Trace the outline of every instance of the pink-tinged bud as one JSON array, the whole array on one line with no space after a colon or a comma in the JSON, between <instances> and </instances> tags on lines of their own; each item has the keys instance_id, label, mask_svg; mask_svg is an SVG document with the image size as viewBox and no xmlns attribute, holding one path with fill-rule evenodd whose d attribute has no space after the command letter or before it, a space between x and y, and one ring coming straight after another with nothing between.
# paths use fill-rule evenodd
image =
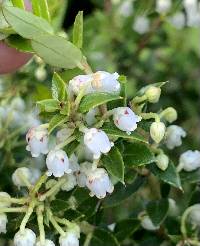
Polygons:
<instances>
[{"instance_id":1,"label":"pink-tinged bud","mask_svg":"<svg viewBox=\"0 0 200 246\"><path fill-rule=\"evenodd\" d=\"M97 169L93 170L89 173L87 177L86 184L89 190L90 190L90 194L91 196L95 196L100 199L104 198L106 195L106 193L112 193L114 189L114 187L105 169L101 168L95 168Z\"/></svg>"},{"instance_id":2,"label":"pink-tinged bud","mask_svg":"<svg viewBox=\"0 0 200 246\"><path fill-rule=\"evenodd\" d=\"M50 177L53 173L53 176L57 177L61 177L62 176L66 173L71 173L71 169L69 167L69 160L66 153L62 150L51 150L48 154L47 156L46 163L48 170L48 174Z\"/></svg>"},{"instance_id":3,"label":"pink-tinged bud","mask_svg":"<svg viewBox=\"0 0 200 246\"><path fill-rule=\"evenodd\" d=\"M34 157L38 157L41 153L43 154L47 154L48 152L48 130L41 125L41 126L31 128L28 132L26 136L26 140L28 144L26 148L26 150L30 151L33 158Z\"/></svg>"},{"instance_id":4,"label":"pink-tinged bud","mask_svg":"<svg viewBox=\"0 0 200 246\"><path fill-rule=\"evenodd\" d=\"M130 108L126 107L118 107L120 108L116 108L114 111L113 117L114 123L116 126L118 128L123 131L128 132L126 133L130 133L133 131L137 128L137 123L142 119L141 117L136 115Z\"/></svg>"},{"instance_id":5,"label":"pink-tinged bud","mask_svg":"<svg viewBox=\"0 0 200 246\"><path fill-rule=\"evenodd\" d=\"M110 141L108 137L104 131L94 128L92 128L87 130L84 136L84 143L93 154L93 158L95 159L99 159L101 155L101 153L105 154L109 152L111 148L114 144L111 142Z\"/></svg>"}]
</instances>

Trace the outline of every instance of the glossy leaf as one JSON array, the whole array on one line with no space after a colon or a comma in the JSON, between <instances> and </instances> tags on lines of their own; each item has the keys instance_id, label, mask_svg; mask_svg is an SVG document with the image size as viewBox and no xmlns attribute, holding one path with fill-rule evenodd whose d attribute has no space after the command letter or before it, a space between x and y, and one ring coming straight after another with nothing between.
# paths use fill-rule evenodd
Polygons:
<instances>
[{"instance_id":1,"label":"glossy leaf","mask_svg":"<svg viewBox=\"0 0 200 246\"><path fill-rule=\"evenodd\" d=\"M132 132L130 135L125 132L120 130L112 123L105 123L102 128L102 130L104 130L109 136L114 137L118 137L122 138L127 139L138 141L144 142L146 143L148 142L146 138L139 134L135 132Z\"/></svg>"},{"instance_id":2,"label":"glossy leaf","mask_svg":"<svg viewBox=\"0 0 200 246\"><path fill-rule=\"evenodd\" d=\"M118 205L136 192L144 183L146 179L143 177L138 176L131 184L125 185L118 183L115 187L114 191L112 195L106 197L103 202L103 206L104 208L117 206Z\"/></svg>"},{"instance_id":3,"label":"glossy leaf","mask_svg":"<svg viewBox=\"0 0 200 246\"><path fill-rule=\"evenodd\" d=\"M124 164L123 159L120 152L119 151L117 147L113 147L108 154L103 156L101 160L103 164L103 165L110 174L112 176L113 176L118 180L123 183L124 181Z\"/></svg>"},{"instance_id":4,"label":"glossy leaf","mask_svg":"<svg viewBox=\"0 0 200 246\"><path fill-rule=\"evenodd\" d=\"M83 97L83 98L80 103L79 110L82 113L84 113L90 110L91 109L108 102L111 101L117 100L121 98L120 96L108 93L92 93Z\"/></svg>"},{"instance_id":5,"label":"glossy leaf","mask_svg":"<svg viewBox=\"0 0 200 246\"><path fill-rule=\"evenodd\" d=\"M125 146L124 152L123 153L123 157L125 165L129 167L140 166L152 163L155 159L153 154L147 146L147 145L137 142L139 143L133 142L135 143L127 143Z\"/></svg>"},{"instance_id":6,"label":"glossy leaf","mask_svg":"<svg viewBox=\"0 0 200 246\"><path fill-rule=\"evenodd\" d=\"M153 163L150 165L148 167L155 176L156 176L160 179L167 183L168 183L173 186L182 190L181 181L178 172L177 172L175 167L173 163L170 160L168 167L165 171L163 171L157 167L155 163Z\"/></svg>"},{"instance_id":7,"label":"glossy leaf","mask_svg":"<svg viewBox=\"0 0 200 246\"><path fill-rule=\"evenodd\" d=\"M41 111L50 112L54 112L60 108L59 103L59 101L54 99L44 99L46 100L38 101L37 104L39 107Z\"/></svg>"},{"instance_id":8,"label":"glossy leaf","mask_svg":"<svg viewBox=\"0 0 200 246\"><path fill-rule=\"evenodd\" d=\"M39 36L47 33L52 34L53 30L50 24L45 20L44 19L34 15L30 12L14 7L5 5L3 5L3 13L7 21L16 32L23 37L29 39L34 39Z\"/></svg>"},{"instance_id":9,"label":"glossy leaf","mask_svg":"<svg viewBox=\"0 0 200 246\"><path fill-rule=\"evenodd\" d=\"M93 236L89 245L90 246L119 246L119 243L115 237L112 233L104 229L98 228L96 228L93 233Z\"/></svg>"},{"instance_id":10,"label":"glossy leaf","mask_svg":"<svg viewBox=\"0 0 200 246\"><path fill-rule=\"evenodd\" d=\"M45 34L47 35L43 35L36 37L38 38L34 38L31 43L34 50L44 61L52 66L69 69L76 68L74 67L80 66L82 55L81 51L75 46L64 38L59 36Z\"/></svg>"},{"instance_id":11,"label":"glossy leaf","mask_svg":"<svg viewBox=\"0 0 200 246\"><path fill-rule=\"evenodd\" d=\"M73 31L73 44L77 46L78 48L82 48L83 40L83 11L79 11L75 19Z\"/></svg>"},{"instance_id":12,"label":"glossy leaf","mask_svg":"<svg viewBox=\"0 0 200 246\"><path fill-rule=\"evenodd\" d=\"M58 115L60 114L56 115L50 120L49 125L49 129L48 127L49 134L57 127L65 122L67 118L65 115Z\"/></svg>"},{"instance_id":13,"label":"glossy leaf","mask_svg":"<svg viewBox=\"0 0 200 246\"><path fill-rule=\"evenodd\" d=\"M55 72L52 79L52 97L57 100L61 101L65 100L66 94L65 82L63 80L59 75Z\"/></svg>"},{"instance_id":14,"label":"glossy leaf","mask_svg":"<svg viewBox=\"0 0 200 246\"><path fill-rule=\"evenodd\" d=\"M157 226L161 224L164 220L166 218L169 207L169 204L168 199L166 199L162 198L164 199L149 202L146 209L149 216L154 225Z\"/></svg>"},{"instance_id":15,"label":"glossy leaf","mask_svg":"<svg viewBox=\"0 0 200 246\"><path fill-rule=\"evenodd\" d=\"M183 182L192 183L196 183L200 182L200 168L197 169L197 170L190 172L183 171L180 173L181 181Z\"/></svg>"}]
</instances>

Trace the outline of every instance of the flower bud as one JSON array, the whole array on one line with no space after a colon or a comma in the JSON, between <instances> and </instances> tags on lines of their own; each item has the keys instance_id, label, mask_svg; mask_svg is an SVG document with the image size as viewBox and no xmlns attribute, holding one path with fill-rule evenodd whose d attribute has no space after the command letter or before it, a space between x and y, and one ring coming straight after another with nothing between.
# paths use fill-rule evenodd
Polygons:
<instances>
[{"instance_id":1,"label":"flower bud","mask_svg":"<svg viewBox=\"0 0 200 246\"><path fill-rule=\"evenodd\" d=\"M195 226L200 226L200 204L196 204L192 206L194 207L193 208L191 212L190 213L189 218L192 224L197 225Z\"/></svg>"},{"instance_id":2,"label":"flower bud","mask_svg":"<svg viewBox=\"0 0 200 246\"><path fill-rule=\"evenodd\" d=\"M169 205L168 214L170 216L174 217L178 215L179 211L179 209L177 205L175 200L171 198L168 198Z\"/></svg>"},{"instance_id":3,"label":"flower bud","mask_svg":"<svg viewBox=\"0 0 200 246\"><path fill-rule=\"evenodd\" d=\"M65 176L65 183L61 186L61 190L65 191L69 191L73 189L75 187L77 183L76 181L76 177L72 174L69 174Z\"/></svg>"},{"instance_id":4,"label":"flower bud","mask_svg":"<svg viewBox=\"0 0 200 246\"><path fill-rule=\"evenodd\" d=\"M24 231L19 231L15 234L14 239L14 246L35 246L36 241L36 237L35 233L31 230L27 228L26 227Z\"/></svg>"},{"instance_id":5,"label":"flower bud","mask_svg":"<svg viewBox=\"0 0 200 246\"><path fill-rule=\"evenodd\" d=\"M9 198L11 198L9 194L5 192L0 192L0 208L4 208L9 207L11 206L11 202L7 201L3 201L2 199L4 198L9 200Z\"/></svg>"},{"instance_id":6,"label":"flower bud","mask_svg":"<svg viewBox=\"0 0 200 246\"><path fill-rule=\"evenodd\" d=\"M48 130L40 125L41 126L31 128L26 135L26 140L28 144L26 148L26 150L30 151L31 153L32 157L37 157L41 154L39 153L46 154L48 153Z\"/></svg>"},{"instance_id":7,"label":"flower bud","mask_svg":"<svg viewBox=\"0 0 200 246\"><path fill-rule=\"evenodd\" d=\"M0 213L0 235L2 233L6 233L7 231L6 232L6 227L8 220L7 219L7 215L4 213Z\"/></svg>"},{"instance_id":8,"label":"flower bud","mask_svg":"<svg viewBox=\"0 0 200 246\"><path fill-rule=\"evenodd\" d=\"M92 126L97 121L96 116L99 112L98 108L94 108L92 109L85 115L85 119L88 126Z\"/></svg>"},{"instance_id":9,"label":"flower bud","mask_svg":"<svg viewBox=\"0 0 200 246\"><path fill-rule=\"evenodd\" d=\"M64 175L66 173L71 173L71 169L69 167L69 160L66 153L62 150L51 150L48 154L47 156L46 163L48 170L48 175L51 176L52 174L56 177L60 177Z\"/></svg>"},{"instance_id":10,"label":"flower bud","mask_svg":"<svg viewBox=\"0 0 200 246\"><path fill-rule=\"evenodd\" d=\"M31 177L30 182L33 186L35 184L41 175L41 171L37 168L31 168L29 169L31 173Z\"/></svg>"},{"instance_id":11,"label":"flower bud","mask_svg":"<svg viewBox=\"0 0 200 246\"><path fill-rule=\"evenodd\" d=\"M150 23L149 19L145 16L137 16L134 21L134 22L132 26L133 30L140 34L144 34L148 32L150 28Z\"/></svg>"},{"instance_id":12,"label":"flower bud","mask_svg":"<svg viewBox=\"0 0 200 246\"><path fill-rule=\"evenodd\" d=\"M115 126L118 128L123 131L127 131L125 132L129 133L133 131L137 128L137 124L140 120L141 122L141 117L137 116L130 108L126 107L119 107L115 109L114 110L113 118Z\"/></svg>"},{"instance_id":13,"label":"flower bud","mask_svg":"<svg viewBox=\"0 0 200 246\"><path fill-rule=\"evenodd\" d=\"M152 231L160 229L159 228L159 226L155 226L152 222L150 218L147 214L145 214L140 217L141 223L141 225L144 229Z\"/></svg>"},{"instance_id":14,"label":"flower bud","mask_svg":"<svg viewBox=\"0 0 200 246\"><path fill-rule=\"evenodd\" d=\"M45 66L41 66L37 68L35 72L35 76L37 80L41 81L45 80L47 76L47 72L45 68L43 67Z\"/></svg>"},{"instance_id":15,"label":"flower bud","mask_svg":"<svg viewBox=\"0 0 200 246\"><path fill-rule=\"evenodd\" d=\"M69 229L64 236L60 236L59 241L60 246L79 246L79 244L80 230L78 226L74 226L74 228L73 229Z\"/></svg>"},{"instance_id":16,"label":"flower bud","mask_svg":"<svg viewBox=\"0 0 200 246\"><path fill-rule=\"evenodd\" d=\"M200 151L194 150L196 151L187 150L189 151L187 151L182 154L181 155L179 159L179 165L177 169L178 169L179 172L182 169L188 172L196 170L198 168L200 168Z\"/></svg>"},{"instance_id":17,"label":"flower bud","mask_svg":"<svg viewBox=\"0 0 200 246\"><path fill-rule=\"evenodd\" d=\"M165 171L167 168L169 163L169 159L168 156L162 153L156 156L156 163L157 167L161 169L163 171Z\"/></svg>"},{"instance_id":18,"label":"flower bud","mask_svg":"<svg viewBox=\"0 0 200 246\"><path fill-rule=\"evenodd\" d=\"M92 168L92 163L88 162L84 162L80 164L80 170L79 170L75 173L77 181L78 186L80 187L84 187L86 186L87 176L91 170Z\"/></svg>"},{"instance_id":19,"label":"flower bud","mask_svg":"<svg viewBox=\"0 0 200 246\"><path fill-rule=\"evenodd\" d=\"M113 143L109 141L109 139L105 132L101 130L94 128L92 128L87 130L84 136L84 143L89 149L93 154L93 158L95 159L99 159L101 155L101 153L105 153L104 154L108 153L113 145Z\"/></svg>"},{"instance_id":20,"label":"flower bud","mask_svg":"<svg viewBox=\"0 0 200 246\"><path fill-rule=\"evenodd\" d=\"M156 143L160 143L162 139L163 139L165 134L165 130L166 128L164 123L162 122L153 122L150 127L150 133L151 137Z\"/></svg>"},{"instance_id":21,"label":"flower bud","mask_svg":"<svg viewBox=\"0 0 200 246\"><path fill-rule=\"evenodd\" d=\"M26 181L26 179L29 183L31 181L32 175L30 169L29 169L25 167L20 167L22 168L17 168L13 174L12 175L12 180L15 186L16 185L18 187L27 187L28 185Z\"/></svg>"},{"instance_id":22,"label":"flower bud","mask_svg":"<svg viewBox=\"0 0 200 246\"><path fill-rule=\"evenodd\" d=\"M46 239L44 244L41 244L41 243L39 240L36 244L36 246L55 246L54 242L50 240Z\"/></svg>"},{"instance_id":23,"label":"flower bud","mask_svg":"<svg viewBox=\"0 0 200 246\"><path fill-rule=\"evenodd\" d=\"M169 107L163 111L166 111L164 112L164 116L163 116L165 120L166 120L170 123L175 122L173 121L177 120L177 112L174 108L170 107Z\"/></svg>"},{"instance_id":24,"label":"flower bud","mask_svg":"<svg viewBox=\"0 0 200 246\"><path fill-rule=\"evenodd\" d=\"M151 86L150 86L146 89L145 94L146 96L148 101L151 103L157 103L159 100L161 94L161 90L159 87Z\"/></svg>"},{"instance_id":25,"label":"flower bud","mask_svg":"<svg viewBox=\"0 0 200 246\"><path fill-rule=\"evenodd\" d=\"M176 147L181 145L182 143L182 139L180 138L185 137L186 137L186 132L180 127L176 125L172 125L168 127L167 127L166 131L165 138L166 145L168 149L172 149Z\"/></svg>"},{"instance_id":26,"label":"flower bud","mask_svg":"<svg viewBox=\"0 0 200 246\"><path fill-rule=\"evenodd\" d=\"M91 196L95 196L100 199L104 198L105 197L107 192L110 193L112 193L114 189L114 187L110 180L110 179L105 169L101 168L96 168L96 169L91 171L87 177L86 184L88 188L91 192L90 193Z\"/></svg>"}]
</instances>

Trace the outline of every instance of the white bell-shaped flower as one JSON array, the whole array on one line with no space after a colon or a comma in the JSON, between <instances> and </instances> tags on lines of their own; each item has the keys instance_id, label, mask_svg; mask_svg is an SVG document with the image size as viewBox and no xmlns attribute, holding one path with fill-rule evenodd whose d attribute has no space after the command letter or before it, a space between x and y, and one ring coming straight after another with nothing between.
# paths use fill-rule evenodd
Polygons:
<instances>
[{"instance_id":1,"label":"white bell-shaped flower","mask_svg":"<svg viewBox=\"0 0 200 246\"><path fill-rule=\"evenodd\" d=\"M172 149L181 145L182 143L182 137L186 137L186 132L183 130L184 129L176 125L172 125L168 127L167 127L165 136L166 140L165 138L166 145L168 149Z\"/></svg>"},{"instance_id":2,"label":"white bell-shaped flower","mask_svg":"<svg viewBox=\"0 0 200 246\"><path fill-rule=\"evenodd\" d=\"M46 239L44 244L41 244L41 243L39 240L36 244L36 246L55 246L54 242L50 240Z\"/></svg>"},{"instance_id":3,"label":"white bell-shaped flower","mask_svg":"<svg viewBox=\"0 0 200 246\"><path fill-rule=\"evenodd\" d=\"M181 155L179 159L179 165L177 169L179 170L177 171L181 171L182 169L188 172L196 170L198 168L200 168L200 151L194 150L196 151L187 150L189 151L187 151L182 154Z\"/></svg>"},{"instance_id":4,"label":"white bell-shaped flower","mask_svg":"<svg viewBox=\"0 0 200 246\"><path fill-rule=\"evenodd\" d=\"M103 153L105 154L109 152L111 148L114 144L111 142L110 141L108 137L104 131L94 128L92 128L87 130L84 136L84 143L89 149L93 154L93 158L95 159L99 159L101 155L101 153Z\"/></svg>"},{"instance_id":5,"label":"white bell-shaped flower","mask_svg":"<svg viewBox=\"0 0 200 246\"><path fill-rule=\"evenodd\" d=\"M30 169L25 167L20 167L22 168L17 168L13 174L12 175L12 180L14 184L15 185L19 188L22 187L26 187L30 185L27 183L31 183L32 175ZM27 181L29 182L26 182Z\"/></svg>"},{"instance_id":6,"label":"white bell-shaped flower","mask_svg":"<svg viewBox=\"0 0 200 246\"><path fill-rule=\"evenodd\" d=\"M11 101L11 105L10 105L12 109L19 111L22 111L22 113L25 109L26 108L24 100L20 97L16 97Z\"/></svg>"},{"instance_id":7,"label":"white bell-shaped flower","mask_svg":"<svg viewBox=\"0 0 200 246\"><path fill-rule=\"evenodd\" d=\"M87 177L86 184L89 190L90 190L90 194L91 196L95 196L100 199L104 198L105 197L107 192L110 193L112 193L114 189L114 187L105 169L101 168L96 168L96 169L91 171Z\"/></svg>"},{"instance_id":8,"label":"white bell-shaped flower","mask_svg":"<svg viewBox=\"0 0 200 246\"><path fill-rule=\"evenodd\" d=\"M51 150L48 154L47 156L46 163L48 170L48 174L50 177L53 173L53 176L57 177L61 177L62 176L66 173L71 173L71 169L69 167L69 160L67 154L62 150Z\"/></svg>"},{"instance_id":9,"label":"white bell-shaped flower","mask_svg":"<svg viewBox=\"0 0 200 246\"><path fill-rule=\"evenodd\" d=\"M145 215L142 215L140 219L141 221L141 225L144 229L152 231L159 229L159 226L155 226L148 215L147 214L143 214Z\"/></svg>"},{"instance_id":10,"label":"white bell-shaped flower","mask_svg":"<svg viewBox=\"0 0 200 246\"><path fill-rule=\"evenodd\" d=\"M24 231L19 231L15 234L14 239L14 246L35 246L36 241L36 237L35 233L31 230L27 228L26 227Z\"/></svg>"},{"instance_id":11,"label":"white bell-shaped flower","mask_svg":"<svg viewBox=\"0 0 200 246\"><path fill-rule=\"evenodd\" d=\"M56 140L57 144L59 144L65 142L71 135L73 133L73 129L68 128L64 128L60 130L59 130L56 135Z\"/></svg>"},{"instance_id":12,"label":"white bell-shaped flower","mask_svg":"<svg viewBox=\"0 0 200 246\"><path fill-rule=\"evenodd\" d=\"M76 185L77 183L75 175L71 174L69 174L65 176L65 183L61 186L61 190L65 191L69 191L73 189Z\"/></svg>"},{"instance_id":13,"label":"white bell-shaped flower","mask_svg":"<svg viewBox=\"0 0 200 246\"><path fill-rule=\"evenodd\" d=\"M156 3L156 11L159 13L164 14L162 13L167 13L170 9L172 4L171 0L157 0Z\"/></svg>"},{"instance_id":14,"label":"white bell-shaped flower","mask_svg":"<svg viewBox=\"0 0 200 246\"><path fill-rule=\"evenodd\" d=\"M135 130L137 127L137 123L142 119L141 117L136 115L130 108L126 107L119 107L115 109L114 110L113 118L115 126L118 128L123 131L127 132L128 134Z\"/></svg>"},{"instance_id":15,"label":"white bell-shaped flower","mask_svg":"<svg viewBox=\"0 0 200 246\"><path fill-rule=\"evenodd\" d=\"M120 84L118 80L119 76L120 75L116 72L112 74L104 71L99 71L93 74L93 79L91 83L92 87L93 88L95 92L102 92L118 94L120 93Z\"/></svg>"},{"instance_id":16,"label":"white bell-shaped flower","mask_svg":"<svg viewBox=\"0 0 200 246\"><path fill-rule=\"evenodd\" d=\"M185 26L186 18L183 12L178 12L176 13L172 16L169 18L169 22L177 29L181 29Z\"/></svg>"},{"instance_id":17,"label":"white bell-shaped flower","mask_svg":"<svg viewBox=\"0 0 200 246\"><path fill-rule=\"evenodd\" d=\"M11 198L9 194L5 192L0 192L0 208L4 208L9 207L11 206L11 202L9 202L10 197ZM8 199L8 201L3 201L3 198Z\"/></svg>"},{"instance_id":18,"label":"white bell-shaped flower","mask_svg":"<svg viewBox=\"0 0 200 246\"><path fill-rule=\"evenodd\" d=\"M47 128L42 127L42 125L39 125L41 126L31 128L26 135L26 140L28 144L26 148L27 150L31 152L32 157L38 157L41 153L43 154L47 154L48 152L48 132Z\"/></svg>"},{"instance_id":19,"label":"white bell-shaped flower","mask_svg":"<svg viewBox=\"0 0 200 246\"><path fill-rule=\"evenodd\" d=\"M7 215L4 213L0 213L0 235L2 233L6 233L7 231L6 232L6 227L8 220L7 219Z\"/></svg>"},{"instance_id":20,"label":"white bell-shaped flower","mask_svg":"<svg viewBox=\"0 0 200 246\"><path fill-rule=\"evenodd\" d=\"M162 122L153 122L150 127L150 133L151 137L156 143L160 143L161 141L164 137L166 128L164 123Z\"/></svg>"},{"instance_id":21,"label":"white bell-shaped flower","mask_svg":"<svg viewBox=\"0 0 200 246\"><path fill-rule=\"evenodd\" d=\"M60 246L79 246L79 245L80 229L76 226L74 229L70 230L68 230L64 236L60 236L59 241Z\"/></svg>"},{"instance_id":22,"label":"white bell-shaped flower","mask_svg":"<svg viewBox=\"0 0 200 246\"><path fill-rule=\"evenodd\" d=\"M149 31L150 26L150 22L148 18L145 16L138 16L134 21L133 25L132 26L133 30L140 34L143 34Z\"/></svg>"},{"instance_id":23,"label":"white bell-shaped flower","mask_svg":"<svg viewBox=\"0 0 200 246\"><path fill-rule=\"evenodd\" d=\"M92 168L92 163L88 162L84 162L80 164L80 170L79 170L75 173L77 181L78 186L80 187L84 187L86 186L87 176L91 170Z\"/></svg>"},{"instance_id":24,"label":"white bell-shaped flower","mask_svg":"<svg viewBox=\"0 0 200 246\"><path fill-rule=\"evenodd\" d=\"M78 95L80 92L80 91L84 89L84 93L85 95L90 93L94 92L93 87L92 89L91 83L93 79L93 74L89 74L91 75L79 75L75 77L71 80L70 79L68 89L70 94L74 95Z\"/></svg>"}]
</instances>

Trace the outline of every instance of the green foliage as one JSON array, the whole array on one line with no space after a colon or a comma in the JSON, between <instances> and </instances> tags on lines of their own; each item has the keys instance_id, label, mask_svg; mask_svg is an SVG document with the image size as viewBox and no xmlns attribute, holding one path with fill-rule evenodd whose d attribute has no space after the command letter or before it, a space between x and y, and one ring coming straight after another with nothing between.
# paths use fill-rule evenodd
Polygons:
<instances>
[{"instance_id":1,"label":"green foliage","mask_svg":"<svg viewBox=\"0 0 200 246\"><path fill-rule=\"evenodd\" d=\"M73 31L73 44L77 46L78 48L82 48L83 42L83 11L79 11L79 12L76 17L75 19Z\"/></svg>"}]
</instances>

